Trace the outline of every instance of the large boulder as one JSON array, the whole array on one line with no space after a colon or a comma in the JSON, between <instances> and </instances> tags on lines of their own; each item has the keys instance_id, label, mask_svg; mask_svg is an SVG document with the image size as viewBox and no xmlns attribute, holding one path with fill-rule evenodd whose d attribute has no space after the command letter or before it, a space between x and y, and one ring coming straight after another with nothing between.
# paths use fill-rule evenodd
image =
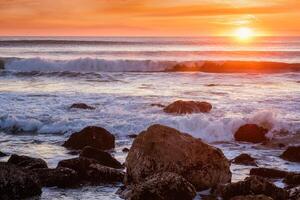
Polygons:
<instances>
[{"instance_id":1,"label":"large boulder","mask_svg":"<svg viewBox=\"0 0 300 200\"><path fill-rule=\"evenodd\" d=\"M248 154L240 154L239 156L235 157L232 161L232 163L240 165L248 165L257 166L257 164L254 158L253 158Z\"/></svg>"},{"instance_id":2,"label":"large boulder","mask_svg":"<svg viewBox=\"0 0 300 200\"><path fill-rule=\"evenodd\" d=\"M76 158L65 160L63 160L59 162L57 168L63 167L65 168L69 168L74 170L78 173L80 178L82 182L103 183L112 183L120 181L121 182L122 181L124 177L124 173L120 170L101 165L97 160L87 158L83 157L78 157L80 158Z\"/></svg>"},{"instance_id":3,"label":"large boulder","mask_svg":"<svg viewBox=\"0 0 300 200\"><path fill-rule=\"evenodd\" d=\"M21 167L27 169L47 168L48 168L47 163L42 159L38 158L34 158L27 156L21 156L14 154L9 158L8 162L9 164L13 164L19 167Z\"/></svg>"},{"instance_id":4,"label":"large boulder","mask_svg":"<svg viewBox=\"0 0 300 200\"><path fill-rule=\"evenodd\" d=\"M221 190L221 195L224 200L228 200L233 198L234 197L238 196L255 195L265 195L274 199L275 200L285 200L289 197L287 191L274 185L274 184L269 182L265 179L261 177L257 176L250 176L252 177L248 177L243 181L238 182L225 185Z\"/></svg>"},{"instance_id":5,"label":"large boulder","mask_svg":"<svg viewBox=\"0 0 300 200\"><path fill-rule=\"evenodd\" d=\"M273 178L275 179L278 178L276 179L280 178L278 179L284 178L290 173L288 172L276 169L269 168L265 168L261 167L259 168L252 168L250 171L250 175L254 175L263 177L268 178Z\"/></svg>"},{"instance_id":6,"label":"large boulder","mask_svg":"<svg viewBox=\"0 0 300 200\"><path fill-rule=\"evenodd\" d=\"M94 159L96 160L102 165L114 168L119 168L117 169L123 168L122 164L114 158L107 152L103 151L102 150L90 147L85 147L81 153L80 154L81 157L84 157Z\"/></svg>"},{"instance_id":7,"label":"large boulder","mask_svg":"<svg viewBox=\"0 0 300 200\"><path fill-rule=\"evenodd\" d=\"M125 164L127 168L127 172L125 181L127 185L143 182L147 177L162 172L173 172L183 176L187 180L195 186L197 190L200 190L213 187L221 183L226 183L231 180L230 163L223 154L222 151L203 142L199 139L194 138L187 134L182 133L172 128L160 125L153 125L138 135L129 151Z\"/></svg>"},{"instance_id":8,"label":"large boulder","mask_svg":"<svg viewBox=\"0 0 300 200\"><path fill-rule=\"evenodd\" d=\"M236 141L242 141L254 143L260 143L266 141L267 141L267 139L266 135L268 132L268 130L255 124L247 124L242 126L237 130L237 131L234 136Z\"/></svg>"},{"instance_id":9,"label":"large boulder","mask_svg":"<svg viewBox=\"0 0 300 200\"><path fill-rule=\"evenodd\" d=\"M121 197L132 200L189 200L193 200L196 195L196 191L193 185L181 176L177 174L169 172L165 172L150 176L142 183L137 185L133 185L126 189L121 193Z\"/></svg>"},{"instance_id":10,"label":"large boulder","mask_svg":"<svg viewBox=\"0 0 300 200\"><path fill-rule=\"evenodd\" d=\"M201 112L204 113L210 112L211 108L212 110L212 106L210 103L206 102L190 101L185 101L179 100L172 103L163 109L166 113L184 114L197 113Z\"/></svg>"},{"instance_id":11,"label":"large boulder","mask_svg":"<svg viewBox=\"0 0 300 200\"><path fill-rule=\"evenodd\" d=\"M280 157L286 160L294 162L300 162L300 146L291 146L287 148L288 149L284 151Z\"/></svg>"},{"instance_id":12,"label":"large boulder","mask_svg":"<svg viewBox=\"0 0 300 200\"><path fill-rule=\"evenodd\" d=\"M90 110L94 110L95 108L84 103L75 103L71 105L70 108L73 109L81 109Z\"/></svg>"},{"instance_id":13,"label":"large boulder","mask_svg":"<svg viewBox=\"0 0 300 200\"><path fill-rule=\"evenodd\" d=\"M40 184L45 187L53 187L55 186L61 188L71 188L76 186L79 185L79 178L78 173L74 170L68 168L64 168L60 167L62 168L48 169L50 168L39 169L35 169L31 172L39 179Z\"/></svg>"},{"instance_id":14,"label":"large boulder","mask_svg":"<svg viewBox=\"0 0 300 200\"><path fill-rule=\"evenodd\" d=\"M40 195L42 193L40 184L36 178L30 174L25 172L17 167L16 166L5 163L0 163L0 199L3 200L20 199L32 197Z\"/></svg>"},{"instance_id":15,"label":"large boulder","mask_svg":"<svg viewBox=\"0 0 300 200\"><path fill-rule=\"evenodd\" d=\"M247 195L245 196L237 196L230 199L231 200L272 200L274 199L265 195Z\"/></svg>"},{"instance_id":16,"label":"large boulder","mask_svg":"<svg viewBox=\"0 0 300 200\"><path fill-rule=\"evenodd\" d=\"M300 173L295 173L291 172L284 178L284 182L290 186L291 187L300 186Z\"/></svg>"},{"instance_id":17,"label":"large boulder","mask_svg":"<svg viewBox=\"0 0 300 200\"><path fill-rule=\"evenodd\" d=\"M111 149L115 147L115 137L109 132L105 129L100 127L90 126L85 128L79 132L73 133L70 137L63 145L64 146L68 148L77 149L82 149L87 146L89 146L100 149L104 150Z\"/></svg>"}]
</instances>

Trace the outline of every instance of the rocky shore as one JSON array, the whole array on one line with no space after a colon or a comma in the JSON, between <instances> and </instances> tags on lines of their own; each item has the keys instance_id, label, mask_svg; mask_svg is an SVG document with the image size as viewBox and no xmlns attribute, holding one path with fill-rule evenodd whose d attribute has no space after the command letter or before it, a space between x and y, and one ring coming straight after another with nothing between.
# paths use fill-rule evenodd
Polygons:
<instances>
[{"instance_id":1,"label":"rocky shore","mask_svg":"<svg viewBox=\"0 0 300 200\"><path fill-rule=\"evenodd\" d=\"M205 199L212 199L237 200L241 199L258 200L296 200L300 199L300 172L289 172L272 168L264 168L259 166L254 157L244 153L231 160L227 159L221 149L217 148L187 134L166 126L155 123L139 134L129 136L133 141L131 148L123 149L124 154L128 154L124 164L121 163L109 153L116 147L114 135L102 127L90 126L72 134L63 146L71 150L75 150L80 153L77 157L60 161L55 168L49 168L47 162L40 158L34 158L22 155L11 155L7 162L0 162L0 199L22 199L41 195L43 187L76 188L88 185L98 185L109 184L122 185L117 192L120 197L129 200L193 200L198 193L205 190L210 191ZM245 124L236 131L234 137L237 142L258 143L263 144L270 141L266 135L269 129L253 124ZM213 107L207 102L177 101L163 108L166 113L175 114L184 114L196 112L209 112ZM232 182L231 162L238 165L247 165L252 167L248 176L243 181ZM299 162L300 146L290 146L283 149L280 158L291 162ZM285 183L284 188L278 187L273 182L279 179Z\"/></svg>"}]
</instances>

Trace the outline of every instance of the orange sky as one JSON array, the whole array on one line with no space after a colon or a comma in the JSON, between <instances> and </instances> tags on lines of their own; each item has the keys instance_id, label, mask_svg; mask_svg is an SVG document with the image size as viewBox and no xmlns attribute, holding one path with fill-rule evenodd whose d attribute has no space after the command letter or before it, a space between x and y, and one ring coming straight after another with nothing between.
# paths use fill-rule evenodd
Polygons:
<instances>
[{"instance_id":1,"label":"orange sky","mask_svg":"<svg viewBox=\"0 0 300 200\"><path fill-rule=\"evenodd\" d=\"M0 35L88 35L101 36L105 35L112 36L190 36L213 35L224 35L233 33L238 27L249 27L253 29L256 34L271 35L300 35L300 0L0 0Z\"/></svg>"}]
</instances>

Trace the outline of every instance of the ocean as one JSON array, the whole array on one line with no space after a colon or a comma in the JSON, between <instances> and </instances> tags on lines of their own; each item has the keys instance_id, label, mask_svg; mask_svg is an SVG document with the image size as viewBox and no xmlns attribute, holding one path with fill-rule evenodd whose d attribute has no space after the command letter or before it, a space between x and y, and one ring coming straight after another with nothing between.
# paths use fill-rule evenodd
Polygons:
<instances>
[{"instance_id":1,"label":"ocean","mask_svg":"<svg viewBox=\"0 0 300 200\"><path fill-rule=\"evenodd\" d=\"M116 136L116 148L113 154L119 161L124 162L126 157L122 149L131 145L132 139L128 138L128 134L138 134L152 124L163 124L187 133L221 149L230 160L241 153L248 153L257 159L259 166L277 168L290 171L300 171L300 165L279 159L282 149L244 143L235 143L233 135L240 126L247 123L255 123L269 128L268 137L283 140L291 138L291 144L300 144L300 76L299 70L289 70L273 73L252 72L232 73L213 73L209 71L169 72L175 65L188 63L192 66L210 62L222 63L230 61L235 62L245 61L274 62L284 65L298 65L300 61L300 37L270 37L256 38L247 42L239 42L231 38L217 37L184 38L174 37L166 38L146 37L0 37L0 59L5 62L4 69L0 71L0 151L10 154L28 155L45 159L50 167L55 167L60 160L77 156L72 155L61 145L72 133L90 125L97 125L105 128ZM120 185L104 185L96 187L85 187L77 189L44 188L41 199L108 199L120 199L115 193ZM183 100L208 101L213 105L212 112L177 116L164 113L161 108L150 104L160 104L167 105L178 99ZM248 175L250 167L232 164L231 168L233 175L233 181L241 180ZM85 103L97 109L91 110L68 109L74 103ZM5 156L2 160L9 159ZM278 182L279 187L283 183Z\"/></svg>"}]
</instances>

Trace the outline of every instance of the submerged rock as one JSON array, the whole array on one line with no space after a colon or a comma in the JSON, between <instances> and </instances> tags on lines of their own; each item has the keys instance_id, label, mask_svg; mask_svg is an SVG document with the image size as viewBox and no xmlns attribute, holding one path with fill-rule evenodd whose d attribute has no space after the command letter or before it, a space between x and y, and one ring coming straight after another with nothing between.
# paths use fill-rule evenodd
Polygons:
<instances>
[{"instance_id":1,"label":"submerged rock","mask_svg":"<svg viewBox=\"0 0 300 200\"><path fill-rule=\"evenodd\" d=\"M81 153L80 154L81 157L91 158L96 160L102 165L114 168L123 168L122 164L114 158L107 152L103 151L102 150L90 147L85 147Z\"/></svg>"},{"instance_id":2,"label":"submerged rock","mask_svg":"<svg viewBox=\"0 0 300 200\"><path fill-rule=\"evenodd\" d=\"M190 101L185 101L179 100L172 103L166 107L164 108L164 112L169 113L183 114L198 113L200 112L205 113L209 112L212 108L212 106L210 103L206 102Z\"/></svg>"},{"instance_id":3,"label":"submerged rock","mask_svg":"<svg viewBox=\"0 0 300 200\"><path fill-rule=\"evenodd\" d=\"M9 158L8 162L9 164L13 164L19 167L21 167L27 169L47 168L48 168L47 163L42 159L38 158L34 158L27 156L21 156L14 154Z\"/></svg>"},{"instance_id":4,"label":"submerged rock","mask_svg":"<svg viewBox=\"0 0 300 200\"><path fill-rule=\"evenodd\" d=\"M72 104L70 107L72 110L72 108L77 109L86 109L93 110L96 108L91 106L90 106L84 103L74 103L76 104Z\"/></svg>"},{"instance_id":5,"label":"submerged rock","mask_svg":"<svg viewBox=\"0 0 300 200\"><path fill-rule=\"evenodd\" d=\"M104 150L111 149L115 147L115 137L109 132L105 129L100 127L90 126L85 128L79 132L73 133L70 137L63 145L64 146L68 148L77 149L82 149L87 146L89 146L100 149Z\"/></svg>"},{"instance_id":6,"label":"submerged rock","mask_svg":"<svg viewBox=\"0 0 300 200\"><path fill-rule=\"evenodd\" d=\"M190 135L181 133L175 129L160 125L152 125L147 130L140 133L133 143L126 160L125 164L127 168L126 181L126 185L144 182L147 177L162 172L173 172L183 176L184 178L195 186L197 190L207 189L215 186L221 183L226 183L231 180L230 163L223 154L222 151L203 142L199 139L194 138Z\"/></svg>"},{"instance_id":7,"label":"submerged rock","mask_svg":"<svg viewBox=\"0 0 300 200\"><path fill-rule=\"evenodd\" d=\"M164 108L166 106L158 103L152 103L151 106L155 107L159 107Z\"/></svg>"},{"instance_id":8,"label":"submerged rock","mask_svg":"<svg viewBox=\"0 0 300 200\"><path fill-rule=\"evenodd\" d=\"M254 175L263 177L268 178L284 178L290 173L288 172L276 169L266 168L252 168L250 171L250 175Z\"/></svg>"},{"instance_id":9,"label":"submerged rock","mask_svg":"<svg viewBox=\"0 0 300 200\"><path fill-rule=\"evenodd\" d=\"M124 148L123 147L122 152L126 153L130 151L130 149L128 148Z\"/></svg>"},{"instance_id":10,"label":"submerged rock","mask_svg":"<svg viewBox=\"0 0 300 200\"><path fill-rule=\"evenodd\" d=\"M265 195L248 195L246 196L237 196L230 199L231 200L272 200L274 199Z\"/></svg>"},{"instance_id":11,"label":"submerged rock","mask_svg":"<svg viewBox=\"0 0 300 200\"><path fill-rule=\"evenodd\" d=\"M101 165L97 160L82 157L78 158L76 158L65 160L59 161L57 168L63 167L72 169L76 171L79 175L81 181L91 182L95 184L96 183L112 183L123 180L124 174L121 170L119 170Z\"/></svg>"},{"instance_id":12,"label":"submerged rock","mask_svg":"<svg viewBox=\"0 0 300 200\"><path fill-rule=\"evenodd\" d=\"M269 182L265 179L261 177L255 176L250 176L252 177L248 177L243 181L238 182L225 185L221 190L221 195L224 200L228 200L234 198L232 197L251 195L265 195L274 199L275 200L284 200L288 199L288 195L287 191L274 185L274 184Z\"/></svg>"},{"instance_id":13,"label":"submerged rock","mask_svg":"<svg viewBox=\"0 0 300 200\"><path fill-rule=\"evenodd\" d=\"M0 157L2 157L9 156L7 154L0 151Z\"/></svg>"},{"instance_id":14,"label":"submerged rock","mask_svg":"<svg viewBox=\"0 0 300 200\"><path fill-rule=\"evenodd\" d=\"M5 68L5 62L2 60L0 60L0 70L6 69Z\"/></svg>"},{"instance_id":15,"label":"submerged rock","mask_svg":"<svg viewBox=\"0 0 300 200\"><path fill-rule=\"evenodd\" d=\"M136 185L131 186L129 189L124 190L121 194L122 198L133 200L193 200L196 195L196 191L193 185L181 176L177 174L169 172L164 173L156 174L149 177L143 183Z\"/></svg>"},{"instance_id":16,"label":"submerged rock","mask_svg":"<svg viewBox=\"0 0 300 200\"><path fill-rule=\"evenodd\" d=\"M56 186L62 188L67 188L74 187L78 185L79 185L79 178L78 173L74 170L67 168L62 168L50 169L46 168L48 169L36 169L31 173L34 173L38 178L42 186L48 187L52 187Z\"/></svg>"},{"instance_id":17,"label":"submerged rock","mask_svg":"<svg viewBox=\"0 0 300 200\"><path fill-rule=\"evenodd\" d=\"M300 146L291 146L287 148L280 157L283 159L294 162L300 162Z\"/></svg>"},{"instance_id":18,"label":"submerged rock","mask_svg":"<svg viewBox=\"0 0 300 200\"><path fill-rule=\"evenodd\" d=\"M257 166L255 159L253 158L248 154L240 154L240 155L233 159L232 162L232 163L242 165L248 165Z\"/></svg>"},{"instance_id":19,"label":"submerged rock","mask_svg":"<svg viewBox=\"0 0 300 200\"><path fill-rule=\"evenodd\" d=\"M21 199L28 198L40 195L42 192L41 187L36 178L30 174L25 172L17 167L16 166L5 163L0 163L0 199L3 200Z\"/></svg>"},{"instance_id":20,"label":"submerged rock","mask_svg":"<svg viewBox=\"0 0 300 200\"><path fill-rule=\"evenodd\" d=\"M247 124L242 126L237 130L237 131L234 136L236 141L242 141L254 143L260 143L266 141L267 141L267 139L266 135L268 132L268 130L255 124Z\"/></svg>"}]
</instances>

